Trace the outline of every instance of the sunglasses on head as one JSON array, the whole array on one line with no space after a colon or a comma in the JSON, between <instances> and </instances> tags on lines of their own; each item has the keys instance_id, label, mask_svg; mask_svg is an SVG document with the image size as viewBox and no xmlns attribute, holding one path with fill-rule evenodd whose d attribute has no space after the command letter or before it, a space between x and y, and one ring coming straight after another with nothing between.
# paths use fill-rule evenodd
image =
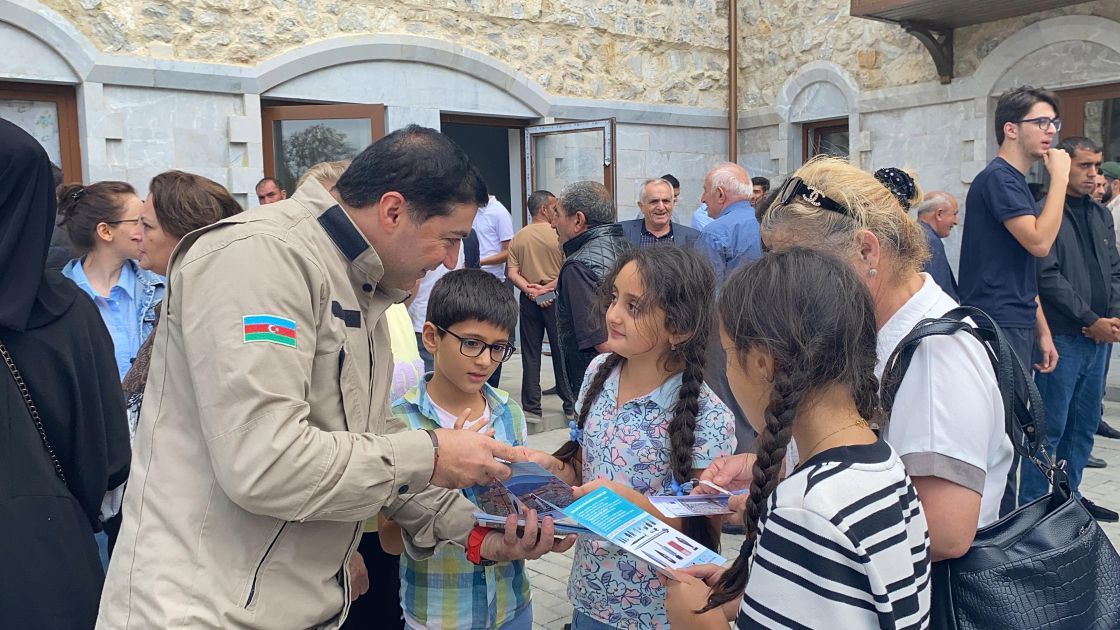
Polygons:
<instances>
[{"instance_id":1,"label":"sunglasses on head","mask_svg":"<svg viewBox=\"0 0 1120 630\"><path fill-rule=\"evenodd\" d=\"M807 203L814 206L819 207L851 217L851 212L845 207L827 196L819 190L806 184L801 178L793 176L786 181L778 196L778 204L785 205L793 201L795 197L799 197Z\"/></svg>"}]
</instances>

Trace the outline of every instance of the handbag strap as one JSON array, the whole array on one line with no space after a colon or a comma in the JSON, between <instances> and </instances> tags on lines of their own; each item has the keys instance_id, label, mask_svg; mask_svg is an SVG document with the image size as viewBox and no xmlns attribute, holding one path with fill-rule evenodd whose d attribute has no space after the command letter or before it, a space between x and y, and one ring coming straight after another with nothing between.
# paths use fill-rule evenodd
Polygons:
<instances>
[{"instance_id":1,"label":"handbag strap","mask_svg":"<svg viewBox=\"0 0 1120 630\"><path fill-rule=\"evenodd\" d=\"M27 388L23 378L6 346L0 340L0 354L3 358L14 380L35 425L41 441L59 479L68 487L67 481L61 465L51 446L36 407Z\"/></svg>"},{"instance_id":2,"label":"handbag strap","mask_svg":"<svg viewBox=\"0 0 1120 630\"><path fill-rule=\"evenodd\" d=\"M988 314L974 307L960 306L939 317L921 320L899 343L886 362L882 380L880 397L885 413L889 415L903 377L922 339L936 335L950 335L964 331L980 342L994 368L1003 404L1005 431L1018 455L1033 462L1056 489L1067 487L1063 463L1055 462L1042 447L1042 438L1045 434L1045 408L1037 388L1000 328ZM971 319L973 323L962 320Z\"/></svg>"}]
</instances>

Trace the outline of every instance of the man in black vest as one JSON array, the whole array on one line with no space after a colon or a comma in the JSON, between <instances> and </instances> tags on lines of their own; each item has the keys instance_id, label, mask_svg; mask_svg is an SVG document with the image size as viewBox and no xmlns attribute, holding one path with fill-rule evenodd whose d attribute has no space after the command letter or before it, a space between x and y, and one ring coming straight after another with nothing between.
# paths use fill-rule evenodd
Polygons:
<instances>
[{"instance_id":1,"label":"man in black vest","mask_svg":"<svg viewBox=\"0 0 1120 630\"><path fill-rule=\"evenodd\" d=\"M619 255L631 246L623 237L622 228L616 224L616 209L613 197L602 184L590 180L569 185L560 196L553 223L566 258L558 276L557 324L560 349L564 361L565 371L572 392L579 392L585 372L592 359L604 350L607 334L604 318L594 306L599 286Z\"/></svg>"}]
</instances>

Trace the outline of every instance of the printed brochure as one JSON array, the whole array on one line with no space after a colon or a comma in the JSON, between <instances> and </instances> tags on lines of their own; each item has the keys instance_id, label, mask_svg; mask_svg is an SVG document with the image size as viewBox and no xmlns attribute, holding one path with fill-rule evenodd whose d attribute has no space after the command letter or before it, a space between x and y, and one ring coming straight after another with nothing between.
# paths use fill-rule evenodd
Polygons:
<instances>
[{"instance_id":1,"label":"printed brochure","mask_svg":"<svg viewBox=\"0 0 1120 630\"><path fill-rule=\"evenodd\" d=\"M729 507L729 495L688 495L684 496L652 496L648 497L653 506L666 517L673 518L680 518L698 516L714 516L734 513Z\"/></svg>"},{"instance_id":2,"label":"printed brochure","mask_svg":"<svg viewBox=\"0 0 1120 630\"><path fill-rule=\"evenodd\" d=\"M705 563L722 564L728 562L722 556L705 547L636 506L608 488L601 487L570 505L564 512L569 517L597 534L639 557L662 569L677 569Z\"/></svg>"},{"instance_id":3,"label":"printed brochure","mask_svg":"<svg viewBox=\"0 0 1120 630\"><path fill-rule=\"evenodd\" d=\"M539 517L553 516L558 534L597 535L662 569L677 569L704 563L725 564L725 559L640 508L608 488L600 488L575 501L571 486L534 462L509 463L513 473L510 479L483 486L475 486L463 492L481 508L474 515L480 525L502 529L509 514L524 515L530 509L537 509ZM727 505L727 496L707 496L694 499L690 497L649 497L660 510L687 510L686 516L724 513L703 511L717 509L721 500L724 511ZM523 515L518 525L525 526ZM659 499L673 499L668 502Z\"/></svg>"}]
</instances>

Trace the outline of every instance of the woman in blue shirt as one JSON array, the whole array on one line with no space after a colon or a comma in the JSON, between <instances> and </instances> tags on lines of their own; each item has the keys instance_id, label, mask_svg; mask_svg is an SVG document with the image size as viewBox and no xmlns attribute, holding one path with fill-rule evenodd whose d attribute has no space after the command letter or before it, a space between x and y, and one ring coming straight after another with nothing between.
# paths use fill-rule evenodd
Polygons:
<instances>
[{"instance_id":1,"label":"woman in blue shirt","mask_svg":"<svg viewBox=\"0 0 1120 630\"><path fill-rule=\"evenodd\" d=\"M82 256L69 261L62 271L93 299L112 338L119 378L123 379L143 342L151 332L155 317L155 306L164 296L165 282L161 276L141 268L135 260L138 256L137 243L129 238L133 226L138 222L142 202L131 185L124 182L104 181L85 186L74 184L63 186L58 194L60 224L66 231L75 251L80 252Z\"/></svg>"}]
</instances>

